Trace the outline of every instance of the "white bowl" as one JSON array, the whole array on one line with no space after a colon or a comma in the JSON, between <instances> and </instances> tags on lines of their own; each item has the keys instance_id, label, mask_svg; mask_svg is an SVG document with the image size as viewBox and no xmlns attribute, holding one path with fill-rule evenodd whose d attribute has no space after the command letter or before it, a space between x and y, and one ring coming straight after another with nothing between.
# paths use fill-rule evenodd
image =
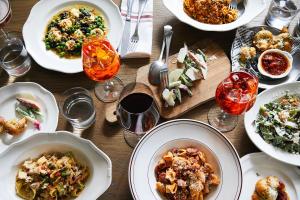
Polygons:
<instances>
[{"instance_id":1,"label":"white bowl","mask_svg":"<svg viewBox=\"0 0 300 200\"><path fill-rule=\"evenodd\" d=\"M108 29L108 38L112 45L116 49L120 42L123 30L123 23L120 12L118 6L114 4L112 0L61 0L55 1L43 0L39 0L33 7L28 18L23 27L23 36L27 50L36 62L41 66L47 69L65 73L75 73L82 72L83 70L81 58L73 59L61 58L52 51L49 50L47 51L43 40L45 35L46 28L53 16L66 7L73 5L79 4L83 5L85 4L89 6L94 7L101 11L102 14L107 23Z\"/></svg>"},{"instance_id":2,"label":"white bowl","mask_svg":"<svg viewBox=\"0 0 300 200\"><path fill-rule=\"evenodd\" d=\"M205 153L210 164L212 164L216 173L220 178L220 184L211 191L212 192L205 197L206 200L222 200L226 199L234 200L238 200L242 186L242 172L238 155L230 142L218 131L210 126L198 121L181 119L166 122L150 130L140 141L135 148L130 160L128 176L129 180L129 184L132 195L135 200L156 200L165 199L156 189L156 185L155 168L158 162L165 153L169 150L176 147L178 148L195 147L199 149Z\"/></svg>"},{"instance_id":3,"label":"white bowl","mask_svg":"<svg viewBox=\"0 0 300 200\"><path fill-rule=\"evenodd\" d=\"M86 164L89 168L90 172L90 176L87 181L86 186L77 199L77 200L96 199L107 190L111 183L112 179L112 163L108 156L96 147L91 141L77 137L70 132L62 132L50 133L38 133L22 141L12 145L0 155L0 164L1 168L0 173L0 195L2 200L17 200L21 199L16 195L15 188L15 180L18 169L18 165L28 158L35 158L44 153L51 152L66 152L70 151L74 153L75 158L81 163Z\"/></svg>"},{"instance_id":4,"label":"white bowl","mask_svg":"<svg viewBox=\"0 0 300 200\"><path fill-rule=\"evenodd\" d=\"M192 18L185 13L184 10L183 0L163 0L163 2L166 8L182 22L187 24L200 30L222 32L232 30L244 25L250 22L251 21L258 15L265 10L266 6L265 0L244 0L245 11L244 12L237 20L231 23L219 25L209 24L202 23Z\"/></svg>"},{"instance_id":5,"label":"white bowl","mask_svg":"<svg viewBox=\"0 0 300 200\"><path fill-rule=\"evenodd\" d=\"M270 49L265 51L264 51L260 56L258 60L258 64L257 66L260 73L264 76L268 77L272 79L278 79L286 77L291 71L293 66L293 58L291 54L285 51L284 51L277 49ZM262 65L262 59L264 55L268 53L272 53L272 52L280 54L287 58L288 62L288 67L286 71L282 74L278 75L273 75L266 71L264 69Z\"/></svg>"}]
</instances>

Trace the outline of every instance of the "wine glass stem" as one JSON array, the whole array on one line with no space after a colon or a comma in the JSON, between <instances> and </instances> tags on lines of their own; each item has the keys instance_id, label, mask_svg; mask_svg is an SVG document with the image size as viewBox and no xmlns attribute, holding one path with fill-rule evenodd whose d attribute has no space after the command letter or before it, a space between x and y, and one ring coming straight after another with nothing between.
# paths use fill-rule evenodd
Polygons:
<instances>
[{"instance_id":1,"label":"wine glass stem","mask_svg":"<svg viewBox=\"0 0 300 200\"><path fill-rule=\"evenodd\" d=\"M5 38L7 38L7 34L6 33L3 29L4 28L0 28L0 32L4 35Z\"/></svg>"},{"instance_id":2,"label":"wine glass stem","mask_svg":"<svg viewBox=\"0 0 300 200\"><path fill-rule=\"evenodd\" d=\"M114 84L112 80L107 80L109 81L105 81L105 84L104 89L106 93L107 94L113 91L114 87Z\"/></svg>"}]
</instances>

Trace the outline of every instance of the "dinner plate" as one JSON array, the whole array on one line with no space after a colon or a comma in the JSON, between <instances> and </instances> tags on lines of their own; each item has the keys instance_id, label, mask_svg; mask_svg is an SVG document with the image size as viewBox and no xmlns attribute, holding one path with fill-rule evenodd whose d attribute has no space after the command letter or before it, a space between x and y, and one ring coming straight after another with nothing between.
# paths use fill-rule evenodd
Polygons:
<instances>
[{"instance_id":1,"label":"dinner plate","mask_svg":"<svg viewBox=\"0 0 300 200\"><path fill-rule=\"evenodd\" d=\"M300 170L296 167L280 162L272 158L261 152L259 153L254 153L246 155L240 159L241 161L243 173L243 187L240 198L242 200L250 200L253 193L255 189L255 185L258 180L264 178L268 176L276 176L285 184L287 193L289 194L291 200L295 200L300 199Z\"/></svg>"},{"instance_id":2,"label":"dinner plate","mask_svg":"<svg viewBox=\"0 0 300 200\"><path fill-rule=\"evenodd\" d=\"M107 23L108 31L108 38L115 50L118 46L122 35L123 29L123 23L119 9L113 2L112 0L65 0L53 1L45 0L41 0L34 5L26 22L23 27L23 36L25 43L27 49L29 53L38 64L43 67L47 69L65 73L77 73L83 71L81 58L75 59L71 59L61 58L52 51L47 51L43 39L45 35L46 28L53 16L66 7L78 4L83 5L87 5L91 7L94 7L99 10L102 14L104 18Z\"/></svg>"},{"instance_id":3,"label":"dinner plate","mask_svg":"<svg viewBox=\"0 0 300 200\"><path fill-rule=\"evenodd\" d=\"M242 172L238 155L231 143L218 131L212 127L204 123L193 120L179 119L163 123L149 131L139 142L135 148L131 157L129 165L129 170L128 175L130 188L132 195L135 200L155 200L164 199L156 189L155 167L164 154L169 150L175 148L180 148L195 147L204 152L207 157L208 162L212 164L215 172L220 178L220 185L213 189L205 198L207 200L222 200L227 199L234 200L238 200L241 191L242 183Z\"/></svg>"},{"instance_id":4,"label":"dinner plate","mask_svg":"<svg viewBox=\"0 0 300 200\"><path fill-rule=\"evenodd\" d=\"M58 122L58 118L59 114L57 103L53 94L41 86L35 83L29 82L17 82L10 85L0 88L0 116L6 119L6 120L10 120L16 118L15 106L17 102L16 97L20 95L28 96L33 96L37 99L34 100L41 105L41 112L43 115L42 123L41 124L40 131L47 132L52 132L56 130ZM4 134L0 135L0 153L6 149L13 143L24 139L38 132L38 130L34 128L32 124L28 122L28 126L24 133L20 134L20 136L12 136L8 134Z\"/></svg>"},{"instance_id":5,"label":"dinner plate","mask_svg":"<svg viewBox=\"0 0 300 200\"><path fill-rule=\"evenodd\" d=\"M222 32L232 30L248 23L251 21L258 15L263 11L265 10L266 6L265 0L243 0L245 9L241 15L242 16L239 16L237 20L231 23L218 25L202 23L192 18L185 13L184 10L183 0L163 0L163 2L166 8L182 22L200 30Z\"/></svg>"},{"instance_id":6,"label":"dinner plate","mask_svg":"<svg viewBox=\"0 0 300 200\"><path fill-rule=\"evenodd\" d=\"M264 91L257 96L256 101L253 107L245 114L244 121L245 128L248 135L251 140L260 150L264 152L268 155L276 159L289 164L293 165L300 166L300 155L289 153L275 147L271 144L269 144L263 140L261 136L256 132L256 128L254 122L259 112L260 106L270 102L286 94L287 90L291 94L300 94L300 82L295 82L293 83L288 83L280 85Z\"/></svg>"},{"instance_id":7,"label":"dinner plate","mask_svg":"<svg viewBox=\"0 0 300 200\"><path fill-rule=\"evenodd\" d=\"M255 34L259 31L263 29L271 31L274 35L280 34L281 31L278 29L264 25L260 25L262 26L250 27L246 27L244 26L238 29L236 33L236 36L232 44L231 52L232 68L233 71L237 71L240 70L240 50L242 46L253 46L253 38ZM265 89L269 89L280 84L286 83L293 82L299 78L300 74L300 38L293 37L293 45L291 53L293 57L293 64L292 69L289 75L284 78L274 80L267 78L260 78L259 83L259 88Z\"/></svg>"},{"instance_id":8,"label":"dinner plate","mask_svg":"<svg viewBox=\"0 0 300 200\"><path fill-rule=\"evenodd\" d=\"M21 199L16 195L15 188L15 181L18 169L18 165L25 161L26 159L39 157L41 154L51 152L72 152L79 163L85 164L89 167L90 175L87 181L84 189L76 200L96 199L107 190L111 183L112 179L112 164L110 158L90 141L76 136L71 133L61 131L54 133L39 133L32 136L23 141L11 145L4 153L0 155L0 164L1 168L0 173L0 193L1 199L10 200Z\"/></svg>"}]
</instances>

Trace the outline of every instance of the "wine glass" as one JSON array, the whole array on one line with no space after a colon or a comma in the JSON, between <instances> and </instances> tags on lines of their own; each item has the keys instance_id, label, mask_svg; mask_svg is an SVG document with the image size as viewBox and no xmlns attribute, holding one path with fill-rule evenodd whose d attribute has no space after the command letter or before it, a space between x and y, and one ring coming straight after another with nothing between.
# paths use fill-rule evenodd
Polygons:
<instances>
[{"instance_id":1,"label":"wine glass","mask_svg":"<svg viewBox=\"0 0 300 200\"><path fill-rule=\"evenodd\" d=\"M138 142L146 132L156 126L159 120L160 116L155 100L153 98L153 93L150 88L146 85L142 83L135 82L129 84L125 86L120 95L116 113L119 122L124 129L124 138L128 145L134 148Z\"/></svg>"},{"instance_id":2,"label":"wine glass","mask_svg":"<svg viewBox=\"0 0 300 200\"><path fill-rule=\"evenodd\" d=\"M85 74L91 79L98 82L95 88L95 93L98 99L104 102L112 102L117 100L123 87L123 84L121 80L115 76L118 72L120 68L120 57L116 50L112 46L108 40L108 39L103 36L90 36L84 40L82 47L82 51L83 67Z\"/></svg>"},{"instance_id":3,"label":"wine glass","mask_svg":"<svg viewBox=\"0 0 300 200\"><path fill-rule=\"evenodd\" d=\"M219 107L215 107L211 108L208 114L208 120L211 125L216 128L222 132L228 132L232 130L236 127L238 120L238 116L249 110L254 105L258 91L258 79L255 74L248 70L233 72L218 85L215 96L216 97L216 101Z\"/></svg>"},{"instance_id":4,"label":"wine glass","mask_svg":"<svg viewBox=\"0 0 300 200\"><path fill-rule=\"evenodd\" d=\"M6 35L6 34L2 28L3 28L5 24L7 24L10 19L12 15L11 5L10 4L9 0L0 0L0 32L2 32L2 34Z\"/></svg>"}]
</instances>

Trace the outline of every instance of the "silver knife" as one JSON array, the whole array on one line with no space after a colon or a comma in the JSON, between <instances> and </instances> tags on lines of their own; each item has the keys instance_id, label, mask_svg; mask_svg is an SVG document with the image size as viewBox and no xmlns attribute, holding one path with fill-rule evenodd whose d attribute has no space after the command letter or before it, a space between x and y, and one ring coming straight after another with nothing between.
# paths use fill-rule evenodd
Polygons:
<instances>
[{"instance_id":1,"label":"silver knife","mask_svg":"<svg viewBox=\"0 0 300 200\"><path fill-rule=\"evenodd\" d=\"M127 0L127 13L125 23L125 25L122 38L121 49L121 57L122 57L126 54L128 49L130 36L131 28L131 14L134 0Z\"/></svg>"}]
</instances>

